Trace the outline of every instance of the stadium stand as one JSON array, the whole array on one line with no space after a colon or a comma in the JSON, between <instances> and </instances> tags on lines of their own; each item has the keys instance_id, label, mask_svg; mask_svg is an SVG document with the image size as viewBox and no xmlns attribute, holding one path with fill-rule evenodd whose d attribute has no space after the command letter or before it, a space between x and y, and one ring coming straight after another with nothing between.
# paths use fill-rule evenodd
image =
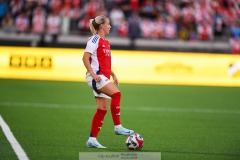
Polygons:
<instances>
[{"instance_id":1,"label":"stadium stand","mask_svg":"<svg viewBox=\"0 0 240 160\"><path fill-rule=\"evenodd\" d=\"M85 47L86 41L90 35L88 27L89 19L101 14L107 15L110 18L112 27L110 38L112 44L112 48L117 49L161 50L170 51L188 51L201 52L224 53L240 53L240 17L240 0L144 0L51 0L0 0L0 45L48 46L51 47Z\"/></svg>"}]
</instances>

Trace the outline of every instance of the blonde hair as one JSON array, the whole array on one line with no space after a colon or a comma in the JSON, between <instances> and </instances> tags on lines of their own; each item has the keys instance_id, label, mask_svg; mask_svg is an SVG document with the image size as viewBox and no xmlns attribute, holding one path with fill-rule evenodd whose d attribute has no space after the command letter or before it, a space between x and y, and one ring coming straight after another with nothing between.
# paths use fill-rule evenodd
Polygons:
<instances>
[{"instance_id":1,"label":"blonde hair","mask_svg":"<svg viewBox=\"0 0 240 160\"><path fill-rule=\"evenodd\" d=\"M102 24L104 24L106 16L102 15L98 16L93 19L90 19L89 23L89 27L93 35L97 34L98 29L99 31L99 26Z\"/></svg>"}]
</instances>

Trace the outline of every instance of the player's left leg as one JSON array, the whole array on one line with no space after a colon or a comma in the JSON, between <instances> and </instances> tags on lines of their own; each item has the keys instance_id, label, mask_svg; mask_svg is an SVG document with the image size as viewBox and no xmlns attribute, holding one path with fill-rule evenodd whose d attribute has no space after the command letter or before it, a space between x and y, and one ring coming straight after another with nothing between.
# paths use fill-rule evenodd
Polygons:
<instances>
[{"instance_id":1,"label":"player's left leg","mask_svg":"<svg viewBox=\"0 0 240 160\"><path fill-rule=\"evenodd\" d=\"M99 90L100 92L105 94L111 97L112 98L111 103L111 111L112 117L115 127L115 134L118 135L130 135L134 133L134 131L132 130L127 129L123 127L122 126L120 119L120 107L121 97L121 93L115 85L111 82L110 82Z\"/></svg>"}]
</instances>

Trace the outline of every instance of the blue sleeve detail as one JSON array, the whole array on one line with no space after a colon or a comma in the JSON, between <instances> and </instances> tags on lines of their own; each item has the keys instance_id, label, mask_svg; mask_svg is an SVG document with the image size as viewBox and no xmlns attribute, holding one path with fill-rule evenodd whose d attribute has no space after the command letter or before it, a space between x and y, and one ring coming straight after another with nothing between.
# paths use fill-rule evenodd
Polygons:
<instances>
[{"instance_id":1,"label":"blue sleeve detail","mask_svg":"<svg viewBox=\"0 0 240 160\"><path fill-rule=\"evenodd\" d=\"M94 36L92 40L92 43L96 43L99 38L98 36Z\"/></svg>"}]
</instances>

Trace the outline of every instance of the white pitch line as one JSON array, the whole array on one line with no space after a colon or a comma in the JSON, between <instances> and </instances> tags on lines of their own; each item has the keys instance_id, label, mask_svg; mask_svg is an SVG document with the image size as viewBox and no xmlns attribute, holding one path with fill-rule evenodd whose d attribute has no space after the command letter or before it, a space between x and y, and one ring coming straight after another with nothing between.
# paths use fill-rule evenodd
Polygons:
<instances>
[{"instance_id":1,"label":"white pitch line","mask_svg":"<svg viewBox=\"0 0 240 160\"><path fill-rule=\"evenodd\" d=\"M12 147L17 156L19 160L29 160L29 159L26 154L24 150L23 150L21 146L14 136L6 122L4 121L1 115L0 116L0 125L4 133Z\"/></svg>"},{"instance_id":2,"label":"white pitch line","mask_svg":"<svg viewBox=\"0 0 240 160\"><path fill-rule=\"evenodd\" d=\"M75 109L79 109L81 106L81 110L83 108L89 109L93 109L96 107L93 105L83 105L69 104L65 104L49 103L39 103L23 102L0 102L0 105L5 106L12 106L19 107L23 106L28 107L32 107L49 108L64 108Z\"/></svg>"},{"instance_id":3,"label":"white pitch line","mask_svg":"<svg viewBox=\"0 0 240 160\"><path fill-rule=\"evenodd\" d=\"M217 114L215 113L226 114L240 114L240 109L215 109L199 108L193 109L195 108L175 108L171 107L151 106L140 106L136 107L128 106L122 106L122 109L125 110L143 111L154 112L167 112L186 113L186 112L193 113L210 113ZM31 107L50 108L58 108L77 109L94 109L97 107L94 105L85 105L69 104L65 104L45 103L39 103L21 102L0 102L0 106L7 106L11 107L12 106L19 107L23 106L27 107Z\"/></svg>"}]
</instances>

